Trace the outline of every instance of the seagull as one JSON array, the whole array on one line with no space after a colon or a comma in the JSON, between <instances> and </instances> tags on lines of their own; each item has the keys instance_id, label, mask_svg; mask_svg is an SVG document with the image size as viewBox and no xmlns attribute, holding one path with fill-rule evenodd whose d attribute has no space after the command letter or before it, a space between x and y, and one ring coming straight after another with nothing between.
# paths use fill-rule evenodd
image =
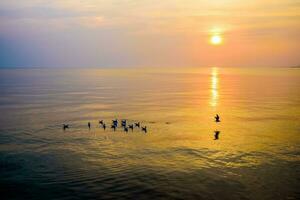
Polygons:
<instances>
[{"instance_id":1,"label":"seagull","mask_svg":"<svg viewBox=\"0 0 300 200\"><path fill-rule=\"evenodd\" d=\"M219 138L220 131L214 131L215 135L214 134L215 139L213 140L218 140Z\"/></svg>"},{"instance_id":2,"label":"seagull","mask_svg":"<svg viewBox=\"0 0 300 200\"><path fill-rule=\"evenodd\" d=\"M112 127L111 128L115 131L116 131L116 125L114 124L110 126Z\"/></svg>"},{"instance_id":3,"label":"seagull","mask_svg":"<svg viewBox=\"0 0 300 200\"><path fill-rule=\"evenodd\" d=\"M142 127L142 132L143 130L146 134L147 132L147 127L145 126L146 127Z\"/></svg>"},{"instance_id":4,"label":"seagull","mask_svg":"<svg viewBox=\"0 0 300 200\"><path fill-rule=\"evenodd\" d=\"M129 130L130 128L133 132L134 125L132 124L127 126L129 126Z\"/></svg>"},{"instance_id":5,"label":"seagull","mask_svg":"<svg viewBox=\"0 0 300 200\"><path fill-rule=\"evenodd\" d=\"M215 117L215 122L218 122L216 123L220 122L220 117L217 113Z\"/></svg>"},{"instance_id":6,"label":"seagull","mask_svg":"<svg viewBox=\"0 0 300 200\"><path fill-rule=\"evenodd\" d=\"M68 124L67 124L63 124L63 128L64 130L70 127L69 126Z\"/></svg>"},{"instance_id":7,"label":"seagull","mask_svg":"<svg viewBox=\"0 0 300 200\"><path fill-rule=\"evenodd\" d=\"M118 120L116 119L114 120L112 120L113 125L117 127L118 125Z\"/></svg>"},{"instance_id":8,"label":"seagull","mask_svg":"<svg viewBox=\"0 0 300 200\"><path fill-rule=\"evenodd\" d=\"M135 125L135 127L139 127L140 129L140 122L134 123Z\"/></svg>"},{"instance_id":9,"label":"seagull","mask_svg":"<svg viewBox=\"0 0 300 200\"><path fill-rule=\"evenodd\" d=\"M126 120L122 120L121 123L122 127L126 127L126 126L127 121Z\"/></svg>"}]
</instances>

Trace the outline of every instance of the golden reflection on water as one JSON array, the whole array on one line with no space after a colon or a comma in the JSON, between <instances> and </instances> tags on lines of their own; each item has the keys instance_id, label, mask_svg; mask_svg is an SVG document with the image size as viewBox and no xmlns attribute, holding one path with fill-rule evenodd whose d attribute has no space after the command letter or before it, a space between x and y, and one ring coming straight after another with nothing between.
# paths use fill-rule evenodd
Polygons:
<instances>
[{"instance_id":1,"label":"golden reflection on water","mask_svg":"<svg viewBox=\"0 0 300 200\"><path fill-rule=\"evenodd\" d=\"M159 187L159 191L174 192L167 189L172 187L175 191L192 193L212 186L214 180L217 187L221 180L226 190L231 189L230 185L240 182L242 186L250 189L267 188L270 183L269 178L273 176L288 183L294 180L294 167L287 167L290 163L299 161L299 111L299 73L293 69L266 70L256 69L251 70L216 68L202 69L193 73L182 71L162 72L125 70L121 71L108 69L96 70L55 70L29 70L24 78L20 79L20 70L12 70L10 74L0 73L1 83L12 83L0 87L5 98L0 98L0 108L4 110L4 115L0 115L0 138L8 142L0 147L0 156L10 159L7 163L14 163L22 158L26 149L26 155L38 162L32 166L30 162L16 164L22 166L19 171L14 170L9 180L18 180L21 173L33 169L34 173L24 178L41 177L48 171L46 180L57 180L63 167L65 176L58 180L58 184L65 183L66 190L72 191L88 185L95 189L95 194L120 183L116 190L118 196L124 189L123 185L129 184L127 188L140 188L140 181L135 184L134 180L143 180L146 188L151 188L154 182ZM138 127L126 134L120 127L115 133L110 127L103 131L98 122L102 118L109 126L114 118L127 119L130 124L137 121L148 127L148 133L144 135ZM32 80L42 80L44 84L29 84L35 87L22 86ZM221 115L221 123L215 123L213 118L216 113ZM63 132L61 124L70 122L70 129ZM214 130L220 131L220 140L214 140ZM54 156L45 163L44 156ZM7 99L11 100L13 107L7 106ZM92 123L91 129L87 129L87 121ZM261 195L257 197L250 195L255 199L264 199ZM43 178L36 180L46 185ZM166 183L177 183L165 188ZM132 195L145 190L132 191ZM276 176L277 171L287 171ZM17 94L22 103L15 100ZM248 189L242 197L247 197ZM197 186L191 189L190 184ZM257 87L263 83L265 87ZM239 194L244 191L238 189ZM124 195L131 195L130 191ZM279 72L285 73L283 77ZM29 104L30 99L34 104ZM208 180L203 182L203 177ZM82 192L94 192L90 190ZM269 173L265 175L267 169Z\"/></svg>"},{"instance_id":2,"label":"golden reflection on water","mask_svg":"<svg viewBox=\"0 0 300 200\"><path fill-rule=\"evenodd\" d=\"M210 87L211 98L210 99L210 105L215 109L217 107L219 99L219 84L218 69L217 67L213 67L211 70Z\"/></svg>"}]
</instances>

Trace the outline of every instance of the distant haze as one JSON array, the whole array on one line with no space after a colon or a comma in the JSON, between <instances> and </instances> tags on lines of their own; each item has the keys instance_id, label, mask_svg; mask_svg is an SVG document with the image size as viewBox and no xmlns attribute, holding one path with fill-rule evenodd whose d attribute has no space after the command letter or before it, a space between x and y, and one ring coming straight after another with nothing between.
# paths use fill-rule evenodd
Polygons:
<instances>
[{"instance_id":1,"label":"distant haze","mask_svg":"<svg viewBox=\"0 0 300 200\"><path fill-rule=\"evenodd\" d=\"M300 62L300 0L175 0L54 0L0 0L0 67L116 67L139 66L150 67L154 66L183 67L208 66L299 66ZM210 38L216 34L223 42L218 45L211 45Z\"/></svg>"}]
</instances>

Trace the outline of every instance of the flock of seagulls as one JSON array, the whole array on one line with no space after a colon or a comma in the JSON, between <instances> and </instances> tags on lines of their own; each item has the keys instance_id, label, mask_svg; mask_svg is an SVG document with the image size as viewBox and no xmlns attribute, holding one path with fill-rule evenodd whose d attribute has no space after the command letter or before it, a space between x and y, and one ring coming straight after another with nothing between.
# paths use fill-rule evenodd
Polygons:
<instances>
[{"instance_id":1,"label":"flock of seagulls","mask_svg":"<svg viewBox=\"0 0 300 200\"><path fill-rule=\"evenodd\" d=\"M122 120L120 121L121 123L119 127L119 120L115 119L113 119L110 128L114 131L116 131L118 127L122 128L124 132L128 133L130 129L132 133L135 128L136 128L140 129L142 132L147 133L147 126L141 126L141 123L139 122L135 122L132 124L128 124L128 121L126 120ZM99 126L105 130L106 130L107 126L104 120L99 120ZM63 124L63 130L69 129L69 124ZM91 129L91 124L92 123L88 122L88 128Z\"/></svg>"},{"instance_id":2,"label":"flock of seagulls","mask_svg":"<svg viewBox=\"0 0 300 200\"><path fill-rule=\"evenodd\" d=\"M141 126L140 122L135 122L132 124L128 124L127 120L121 120L121 126L119 126L119 120L115 119L113 120L112 121L111 126L110 126L113 131L117 131L115 130L119 127L124 129L122 130L127 133L128 133L130 129L133 132L134 129L137 128L141 130L142 132L147 133L147 126ZM99 120L99 126L105 130L106 130L107 126L106 124L103 120ZM214 140L218 140L219 138L220 131L216 130L215 132L214 130ZM221 122L220 117L217 113L214 118L216 123L220 123ZM69 124L63 124L63 130L69 129ZM88 128L91 129L91 124L92 123L88 122Z\"/></svg>"}]
</instances>

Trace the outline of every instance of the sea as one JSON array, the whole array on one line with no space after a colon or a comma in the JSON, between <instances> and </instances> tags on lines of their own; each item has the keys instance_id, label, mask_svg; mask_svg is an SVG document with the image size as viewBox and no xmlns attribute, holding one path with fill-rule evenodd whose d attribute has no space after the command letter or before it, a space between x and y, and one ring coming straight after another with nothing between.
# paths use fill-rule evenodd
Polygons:
<instances>
[{"instance_id":1,"label":"sea","mask_svg":"<svg viewBox=\"0 0 300 200\"><path fill-rule=\"evenodd\" d=\"M138 67L136 68L36 68L0 69L0 198L12 200L19 199L37 200L110 199L124 199L145 200L149 199L246 200L291 200L300 198L300 68L260 68L256 67L240 68L205 67L193 68L150 68ZM125 132L120 120L126 120L126 126L133 124L134 128ZM110 127L115 119L119 122L115 131ZM106 129L99 123L101 119L106 125ZM220 122L214 120L218 113ZM69 128L63 129L63 124L67 124ZM146 127L147 133L141 128ZM140 127L134 125L139 122Z\"/></svg>"}]
</instances>

